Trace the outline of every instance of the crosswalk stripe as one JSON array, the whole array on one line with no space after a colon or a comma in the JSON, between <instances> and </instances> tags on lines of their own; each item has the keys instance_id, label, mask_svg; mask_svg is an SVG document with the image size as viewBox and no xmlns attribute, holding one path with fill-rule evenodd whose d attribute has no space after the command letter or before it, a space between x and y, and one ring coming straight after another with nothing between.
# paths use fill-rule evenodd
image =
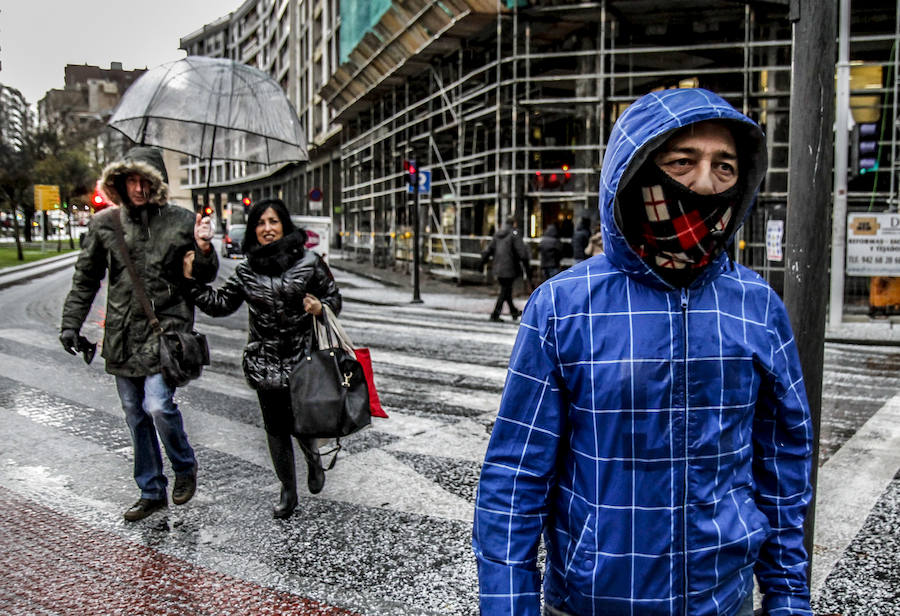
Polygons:
<instances>
[{"instance_id":1,"label":"crosswalk stripe","mask_svg":"<svg viewBox=\"0 0 900 616\"><path fill-rule=\"evenodd\" d=\"M320 498L447 519L467 521L472 519L471 505L415 471L385 451L369 449L356 454L343 454ZM437 453L477 461L470 453L475 450L464 430L455 430L452 423L424 418L390 408L390 420L376 419L370 429L400 438L391 444L392 450L433 456ZM188 406L183 411L186 429L194 442L266 468L270 467L263 430ZM76 385L56 379L48 379L48 367L33 361L0 353L0 373L23 384L120 417L119 402L110 378L96 374L96 382ZM250 403L256 396L241 379L207 370L201 378L186 386L184 390L198 389L232 396ZM0 329L0 337L22 343L54 348L57 343L51 336L23 330ZM428 449L419 443L441 438L441 447ZM407 439L413 441L408 447L401 444ZM98 384L104 394L98 395ZM42 419L38 413L32 420Z\"/></svg>"}]
</instances>

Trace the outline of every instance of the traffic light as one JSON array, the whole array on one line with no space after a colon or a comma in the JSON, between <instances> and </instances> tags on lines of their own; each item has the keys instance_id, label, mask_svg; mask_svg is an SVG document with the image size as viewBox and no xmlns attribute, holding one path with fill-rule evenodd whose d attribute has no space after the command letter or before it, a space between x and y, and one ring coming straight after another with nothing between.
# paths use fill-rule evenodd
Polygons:
<instances>
[{"instance_id":1,"label":"traffic light","mask_svg":"<svg viewBox=\"0 0 900 616\"><path fill-rule=\"evenodd\" d=\"M103 207L104 203L104 198L101 196L99 192L95 191L92 198L92 203L95 208Z\"/></svg>"},{"instance_id":2,"label":"traffic light","mask_svg":"<svg viewBox=\"0 0 900 616\"><path fill-rule=\"evenodd\" d=\"M417 169L415 160L404 160L403 163L404 170L406 171L406 182L409 186L416 187L418 183L417 180Z\"/></svg>"},{"instance_id":3,"label":"traffic light","mask_svg":"<svg viewBox=\"0 0 900 616\"><path fill-rule=\"evenodd\" d=\"M203 216L207 217L212 216L213 212L213 207L208 205L203 208Z\"/></svg>"},{"instance_id":4,"label":"traffic light","mask_svg":"<svg viewBox=\"0 0 900 616\"><path fill-rule=\"evenodd\" d=\"M867 122L865 123L856 123L853 129L851 137L851 155L850 167L851 178L871 172L877 171L879 167L878 154L878 122Z\"/></svg>"},{"instance_id":5,"label":"traffic light","mask_svg":"<svg viewBox=\"0 0 900 616\"><path fill-rule=\"evenodd\" d=\"M245 208L249 208L250 207L252 202L250 197L244 197L242 201L243 204Z\"/></svg>"}]
</instances>

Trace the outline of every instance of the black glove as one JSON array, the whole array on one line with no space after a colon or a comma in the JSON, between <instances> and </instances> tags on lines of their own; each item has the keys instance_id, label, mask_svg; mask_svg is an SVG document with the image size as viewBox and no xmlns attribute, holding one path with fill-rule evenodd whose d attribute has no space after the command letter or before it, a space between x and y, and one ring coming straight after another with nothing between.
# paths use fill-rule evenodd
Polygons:
<instances>
[{"instance_id":1,"label":"black glove","mask_svg":"<svg viewBox=\"0 0 900 616\"><path fill-rule=\"evenodd\" d=\"M78 331L74 329L63 329L60 334L59 339L62 346L66 352L72 355L76 355L79 347L78 335Z\"/></svg>"}]
</instances>

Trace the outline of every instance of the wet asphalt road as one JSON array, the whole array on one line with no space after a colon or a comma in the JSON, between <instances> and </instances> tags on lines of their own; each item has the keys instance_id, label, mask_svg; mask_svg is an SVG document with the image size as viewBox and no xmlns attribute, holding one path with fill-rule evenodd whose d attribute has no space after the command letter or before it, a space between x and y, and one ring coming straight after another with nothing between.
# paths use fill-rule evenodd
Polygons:
<instances>
[{"instance_id":1,"label":"wet asphalt road","mask_svg":"<svg viewBox=\"0 0 900 616\"><path fill-rule=\"evenodd\" d=\"M177 398L200 463L200 489L192 502L135 524L124 524L120 513L138 497L130 472L130 442L111 377L103 373L100 357L90 367L62 352L56 339L60 310L71 276L71 269L0 292L0 410L5 432L0 450L0 501L40 505L43 518L55 511L89 530L144 547L165 557L255 585L366 615L468 615L477 613L475 566L469 545L475 482L502 388L516 326L489 323L481 316L410 306L382 307L346 302L341 321L358 346L371 347L380 396L390 418L344 441L346 449L320 495L302 497L296 514L286 522L273 520L269 511L278 494L278 484L271 470L255 396L245 385L240 369L240 352L246 336L246 309L224 319L198 318L198 328L209 336L213 364L201 379L179 391ZM887 400L900 392L900 353L897 349L848 345L827 346L821 451L823 464ZM857 540L823 593L823 606L832 610L865 601L855 568L848 566L882 530L883 524ZM895 524L897 484L895 480L869 522ZM104 304L99 297L82 333L98 340ZM162 613L203 613L204 593L197 593L187 611L165 611L166 596L156 598ZM353 286L354 276L337 272L340 286ZM225 261L219 274L226 277L237 262ZM294 613L324 613L312 608Z\"/></svg>"}]
</instances>

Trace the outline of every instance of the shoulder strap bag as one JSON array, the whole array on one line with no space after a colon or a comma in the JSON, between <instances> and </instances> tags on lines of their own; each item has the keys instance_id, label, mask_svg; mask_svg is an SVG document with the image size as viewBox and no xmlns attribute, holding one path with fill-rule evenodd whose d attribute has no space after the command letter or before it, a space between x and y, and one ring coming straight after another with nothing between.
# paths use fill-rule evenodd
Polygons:
<instances>
[{"instance_id":1,"label":"shoulder strap bag","mask_svg":"<svg viewBox=\"0 0 900 616\"><path fill-rule=\"evenodd\" d=\"M142 280L137 271L127 246L119 213L112 217L119 251L133 285L134 292L144 311L154 332L159 338L161 372L166 383L173 387L180 387L201 375L203 365L210 365L208 343L205 335L198 332L164 331L150 301Z\"/></svg>"}]
</instances>

